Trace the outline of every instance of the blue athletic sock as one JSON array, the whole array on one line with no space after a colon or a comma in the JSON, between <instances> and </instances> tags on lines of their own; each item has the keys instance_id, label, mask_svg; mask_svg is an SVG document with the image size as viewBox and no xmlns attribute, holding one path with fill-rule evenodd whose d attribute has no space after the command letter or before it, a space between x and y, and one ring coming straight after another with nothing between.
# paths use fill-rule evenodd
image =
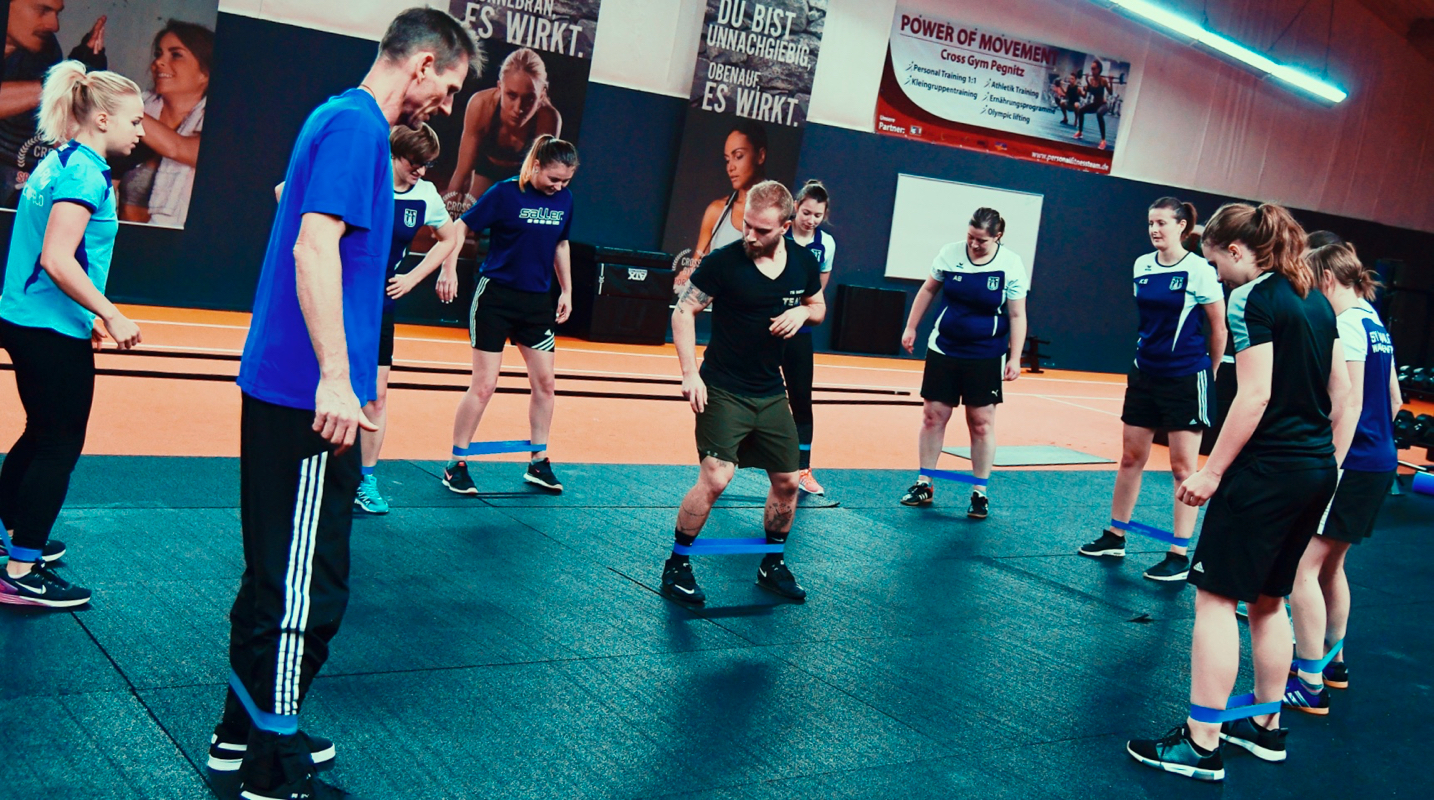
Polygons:
<instances>
[{"instance_id":1,"label":"blue athletic sock","mask_svg":"<svg viewBox=\"0 0 1434 800\"><path fill-rule=\"evenodd\" d=\"M361 466L361 472L362 476L366 477L371 476L375 473L376 466Z\"/></svg>"}]
</instances>

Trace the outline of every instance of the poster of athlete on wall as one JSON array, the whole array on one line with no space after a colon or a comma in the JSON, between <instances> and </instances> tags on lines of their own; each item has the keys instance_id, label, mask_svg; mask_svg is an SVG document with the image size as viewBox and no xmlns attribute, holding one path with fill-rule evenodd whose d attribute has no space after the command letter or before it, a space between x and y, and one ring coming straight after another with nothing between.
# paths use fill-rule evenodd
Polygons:
<instances>
[{"instance_id":1,"label":"poster of athlete on wall","mask_svg":"<svg viewBox=\"0 0 1434 800\"><path fill-rule=\"evenodd\" d=\"M664 249L675 254L679 285L705 253L740 238L747 189L766 179L778 180L790 186L794 181L827 10L827 0L708 0L664 236Z\"/></svg>"},{"instance_id":2,"label":"poster of athlete on wall","mask_svg":"<svg viewBox=\"0 0 1434 800\"><path fill-rule=\"evenodd\" d=\"M130 157L110 164L117 186L120 221L181 228L185 225L197 168L214 53L214 27L218 11L218 0L9 0L6 26L4 68L0 75L0 208L13 210L30 174L52 147L38 136L36 117L44 74L65 58L81 61L90 70L111 70L134 80L143 90L145 138Z\"/></svg>"},{"instance_id":3,"label":"poster of athlete on wall","mask_svg":"<svg viewBox=\"0 0 1434 800\"><path fill-rule=\"evenodd\" d=\"M575 142L579 138L601 0L451 0L448 11L474 31L484 52L485 68L469 78L456 99L453 115L430 120L441 141L441 154L426 176L442 193L452 216L457 217L492 185L516 176L528 149L538 135L549 134Z\"/></svg>"}]
</instances>

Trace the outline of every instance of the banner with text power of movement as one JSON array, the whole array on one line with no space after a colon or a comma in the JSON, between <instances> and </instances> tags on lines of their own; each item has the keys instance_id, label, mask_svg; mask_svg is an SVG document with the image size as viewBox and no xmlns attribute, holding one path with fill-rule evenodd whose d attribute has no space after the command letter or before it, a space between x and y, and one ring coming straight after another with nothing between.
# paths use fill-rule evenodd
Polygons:
<instances>
[{"instance_id":1,"label":"banner with text power of movement","mask_svg":"<svg viewBox=\"0 0 1434 800\"><path fill-rule=\"evenodd\" d=\"M1109 173L1130 74L1130 64L1107 56L1069 50L954 21L934 18L898 5L894 17L878 99L875 126L878 133L994 153L1093 172Z\"/></svg>"},{"instance_id":2,"label":"banner with text power of movement","mask_svg":"<svg viewBox=\"0 0 1434 800\"><path fill-rule=\"evenodd\" d=\"M827 10L827 0L708 0L664 235L664 249L676 255L674 268L685 269L711 249L740 239L747 189L767 178L793 184Z\"/></svg>"}]
</instances>

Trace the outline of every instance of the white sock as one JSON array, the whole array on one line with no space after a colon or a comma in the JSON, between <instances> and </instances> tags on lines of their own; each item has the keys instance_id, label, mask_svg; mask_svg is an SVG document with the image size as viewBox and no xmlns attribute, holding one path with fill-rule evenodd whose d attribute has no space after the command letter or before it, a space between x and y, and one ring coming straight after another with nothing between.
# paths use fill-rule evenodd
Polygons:
<instances>
[{"instance_id":1,"label":"white sock","mask_svg":"<svg viewBox=\"0 0 1434 800\"><path fill-rule=\"evenodd\" d=\"M974 486L974 493L979 495L986 498L987 494L988 488L984 486Z\"/></svg>"}]
</instances>

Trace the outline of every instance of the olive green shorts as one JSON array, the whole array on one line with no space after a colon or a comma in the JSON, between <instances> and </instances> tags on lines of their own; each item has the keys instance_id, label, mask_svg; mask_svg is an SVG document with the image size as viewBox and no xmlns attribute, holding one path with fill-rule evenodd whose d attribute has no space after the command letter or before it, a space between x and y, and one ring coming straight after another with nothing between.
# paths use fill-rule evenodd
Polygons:
<instances>
[{"instance_id":1,"label":"olive green shorts","mask_svg":"<svg viewBox=\"0 0 1434 800\"><path fill-rule=\"evenodd\" d=\"M800 470L798 432L785 394L762 398L754 398L738 395L709 386L706 408L696 416L696 441L699 461L709 456L747 468L758 468L781 473L794 473Z\"/></svg>"}]
</instances>

